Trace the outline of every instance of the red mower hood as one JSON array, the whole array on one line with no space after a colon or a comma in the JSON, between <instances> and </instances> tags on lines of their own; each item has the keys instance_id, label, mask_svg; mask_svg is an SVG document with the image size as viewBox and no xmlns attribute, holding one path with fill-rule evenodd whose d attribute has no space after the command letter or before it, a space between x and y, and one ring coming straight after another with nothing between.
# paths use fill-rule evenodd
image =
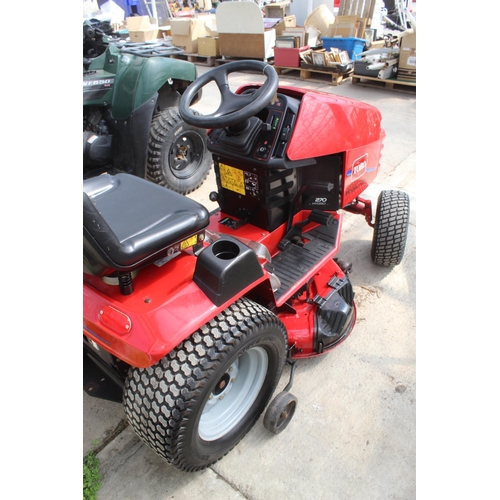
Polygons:
<instances>
[{"instance_id":1,"label":"red mower hood","mask_svg":"<svg viewBox=\"0 0 500 500\"><path fill-rule=\"evenodd\" d=\"M315 156L321 156L339 153L344 151L361 147L383 138L385 134L381 128L381 113L377 108L365 103L330 94L315 92L304 92L296 124L287 151L287 155L290 160L299 160L311 157L311 150L315 151Z\"/></svg>"}]
</instances>

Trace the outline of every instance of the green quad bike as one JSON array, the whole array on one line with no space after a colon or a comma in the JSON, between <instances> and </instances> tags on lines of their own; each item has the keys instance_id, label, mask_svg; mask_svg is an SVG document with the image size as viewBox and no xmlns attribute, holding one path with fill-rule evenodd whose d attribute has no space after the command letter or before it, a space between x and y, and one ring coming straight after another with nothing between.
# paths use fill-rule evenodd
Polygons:
<instances>
[{"instance_id":1,"label":"green quad bike","mask_svg":"<svg viewBox=\"0 0 500 500\"><path fill-rule=\"evenodd\" d=\"M182 50L162 42L146 43L128 43L108 37L100 27L99 21L84 21L83 36L84 69L83 74L83 173L85 179L104 172L124 172L144 178L182 194L186 194L196 189L205 181L213 162L207 148L207 131L187 124L179 117L178 106L181 95L197 76L196 66L190 62L170 57L171 55L182 54ZM193 100L193 105L201 98L199 93Z\"/></svg>"}]
</instances>

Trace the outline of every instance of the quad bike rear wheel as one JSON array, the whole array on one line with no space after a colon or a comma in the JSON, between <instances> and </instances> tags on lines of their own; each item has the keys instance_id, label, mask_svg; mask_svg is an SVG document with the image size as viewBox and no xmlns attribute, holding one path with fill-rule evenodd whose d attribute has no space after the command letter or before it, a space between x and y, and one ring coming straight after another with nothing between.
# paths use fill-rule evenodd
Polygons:
<instances>
[{"instance_id":1,"label":"quad bike rear wheel","mask_svg":"<svg viewBox=\"0 0 500 500\"><path fill-rule=\"evenodd\" d=\"M204 469L224 456L243 438L256 422L268 403L280 378L286 358L287 336L285 327L273 313L243 297L237 301L187 339L152 367L143 369L131 368L126 379L124 393L124 407L129 423L144 442L176 468L186 471L196 471Z\"/></svg>"},{"instance_id":2,"label":"quad bike rear wheel","mask_svg":"<svg viewBox=\"0 0 500 500\"><path fill-rule=\"evenodd\" d=\"M167 108L154 117L151 124L148 143L147 162L147 178L152 181L182 194L188 194L202 185L210 171L212 160L207 148L207 134L206 130L191 126L182 121L177 108Z\"/></svg>"},{"instance_id":3,"label":"quad bike rear wheel","mask_svg":"<svg viewBox=\"0 0 500 500\"><path fill-rule=\"evenodd\" d=\"M380 193L378 200L375 224L374 228L371 251L372 261L376 264L382 266L394 266L400 264L404 255L408 232L410 208L410 202L408 194L404 192L396 190L385 190Z\"/></svg>"}]
</instances>

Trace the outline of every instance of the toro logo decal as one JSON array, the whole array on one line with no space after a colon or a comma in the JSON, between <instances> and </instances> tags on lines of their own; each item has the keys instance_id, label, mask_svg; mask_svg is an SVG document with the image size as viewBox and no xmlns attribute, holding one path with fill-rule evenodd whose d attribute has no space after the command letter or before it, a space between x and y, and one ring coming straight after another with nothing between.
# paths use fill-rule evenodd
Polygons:
<instances>
[{"instance_id":1,"label":"toro logo decal","mask_svg":"<svg viewBox=\"0 0 500 500\"><path fill-rule=\"evenodd\" d=\"M363 176L367 169L368 163L368 154L366 154L361 157L355 160L354 161L351 169L347 174L352 176L352 180L356 179Z\"/></svg>"}]
</instances>

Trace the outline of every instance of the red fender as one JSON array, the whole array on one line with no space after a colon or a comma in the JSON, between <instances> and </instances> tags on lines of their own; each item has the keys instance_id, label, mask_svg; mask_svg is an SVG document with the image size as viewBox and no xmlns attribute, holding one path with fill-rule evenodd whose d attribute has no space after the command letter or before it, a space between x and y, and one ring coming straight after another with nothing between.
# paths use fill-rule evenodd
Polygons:
<instances>
[{"instance_id":1,"label":"red fender","mask_svg":"<svg viewBox=\"0 0 500 500\"><path fill-rule=\"evenodd\" d=\"M269 278L267 273L262 277L220 306L215 306L192 280L195 264L195 257L186 253L177 257L172 261L159 268L153 265L141 269L134 281L134 294L122 296L117 286L104 284L99 278L84 275L83 304L83 315L84 319L83 334L107 351L131 365L138 367L147 367L154 364L186 338L259 283Z\"/></svg>"}]
</instances>

